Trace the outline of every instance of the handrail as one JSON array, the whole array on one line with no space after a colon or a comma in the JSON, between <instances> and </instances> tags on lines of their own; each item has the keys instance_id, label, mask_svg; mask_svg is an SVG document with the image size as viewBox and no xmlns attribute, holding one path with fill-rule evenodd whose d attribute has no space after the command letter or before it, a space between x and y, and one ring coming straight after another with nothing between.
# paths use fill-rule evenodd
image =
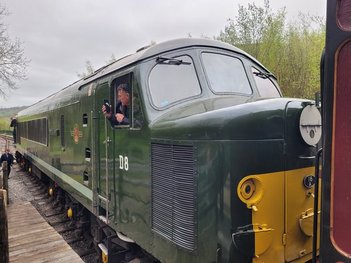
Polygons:
<instances>
[{"instance_id":1,"label":"handrail","mask_svg":"<svg viewBox=\"0 0 351 263\"><path fill-rule=\"evenodd\" d=\"M312 263L316 263L317 261L317 244L318 224L318 213L319 193L319 182L320 158L322 155L322 149L323 148L319 149L316 155L315 168L315 186L314 193L315 197L314 202L313 231L313 242L312 247L313 245L312 252Z\"/></svg>"}]
</instances>

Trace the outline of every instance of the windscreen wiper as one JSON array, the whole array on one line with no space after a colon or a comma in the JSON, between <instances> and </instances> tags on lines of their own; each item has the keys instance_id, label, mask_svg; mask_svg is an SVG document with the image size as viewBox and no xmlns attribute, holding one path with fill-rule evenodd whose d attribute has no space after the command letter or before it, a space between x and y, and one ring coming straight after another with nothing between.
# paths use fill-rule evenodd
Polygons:
<instances>
[{"instance_id":1,"label":"windscreen wiper","mask_svg":"<svg viewBox=\"0 0 351 263\"><path fill-rule=\"evenodd\" d=\"M182 60L174 58L172 58L166 57L160 56L156 58L156 63L160 64L177 65L188 65L192 64L190 62L186 62Z\"/></svg>"},{"instance_id":2,"label":"windscreen wiper","mask_svg":"<svg viewBox=\"0 0 351 263\"><path fill-rule=\"evenodd\" d=\"M275 79L275 77L272 73L258 72L253 72L253 74L261 78L266 79L270 77L274 77Z\"/></svg>"}]
</instances>

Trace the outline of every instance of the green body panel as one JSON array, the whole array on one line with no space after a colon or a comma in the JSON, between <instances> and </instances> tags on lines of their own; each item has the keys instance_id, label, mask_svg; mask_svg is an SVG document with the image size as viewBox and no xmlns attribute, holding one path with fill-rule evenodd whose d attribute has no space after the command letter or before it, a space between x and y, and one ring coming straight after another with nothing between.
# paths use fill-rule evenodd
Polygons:
<instances>
[{"instance_id":1,"label":"green body panel","mask_svg":"<svg viewBox=\"0 0 351 263\"><path fill-rule=\"evenodd\" d=\"M197 113L192 112L191 108L197 109L197 105L191 105L187 108L182 108L183 111L191 112L186 118L175 112L156 123L152 129L152 138L163 139L172 138L180 144L187 144L192 143L197 148L198 171L197 194L198 244L196 253L187 253L179 249L177 253L173 252L173 258L168 256L172 251L172 243L161 240L157 238L152 241L156 246L154 254L164 262L176 262L180 259L184 262L215 262L217 247L221 248L223 262L231 259L241 259L237 262L251 262L250 258L244 257L240 251L233 247L231 234L239 227L251 225L251 212L239 199L236 193L236 189L240 180L249 174L260 174L277 172L286 170L312 166L314 161L310 159L298 159L297 156L314 156L315 147L306 147L299 133L298 124L299 115L305 102L288 99L274 99L243 104L223 109ZM217 116L221 116L220 121Z\"/></svg>"},{"instance_id":2,"label":"green body panel","mask_svg":"<svg viewBox=\"0 0 351 263\"><path fill-rule=\"evenodd\" d=\"M92 167L91 162L86 161L85 154L86 148L91 148L91 127L83 127L83 114L88 114L88 121L91 121L91 106L92 98L84 96L80 97L74 96L68 101L64 101L60 104L56 105L58 109L54 111L49 111L33 115L27 115L23 118L19 117L20 122L41 118L47 118L48 128L48 146L37 143L33 141L21 138L21 143L18 150L22 152L32 160L34 164L55 181L62 182L64 189L70 189L69 185L74 181L75 186L73 191L69 191L71 195L81 202L90 210L92 205L91 177ZM61 137L60 122L62 114L64 118L65 123L64 128L64 145L61 144ZM83 174L85 170L88 174L89 179L86 184L83 184ZM75 129L79 140L75 142L74 137Z\"/></svg>"},{"instance_id":3,"label":"green body panel","mask_svg":"<svg viewBox=\"0 0 351 263\"><path fill-rule=\"evenodd\" d=\"M48 119L48 146L21 138L18 150L74 197L97 216L101 215L100 209L107 210L109 225L130 238L162 262L174 263L187 262L251 262L252 258L244 257L233 245L232 234L240 227L252 224L251 213L237 196L236 189L240 180L250 174L269 173L310 166L314 160L298 159L299 155L310 156L314 150L304 144L298 130L299 115L307 101L280 98L263 100L256 89L250 67L254 66L265 70L259 63L243 52L230 46L210 41L183 40L186 44L173 42L150 48L120 60L101 70L92 76L79 81L19 114L17 121L21 122L44 117ZM151 149L154 142L168 145L187 145L193 147L196 164L194 192L195 197L195 249L186 249L153 229L153 207L152 200L153 182ZM169 56L187 54L193 59L202 93L190 100L180 101L169 107L161 110L151 104L148 77L155 64L155 57L161 54ZM199 57L201 50L219 51L240 56L245 66L253 93L246 96L235 94L215 94L209 88ZM115 79L131 74L133 94L137 92L140 97L138 103L133 101L133 109L138 105L143 115L141 127L134 127L135 115L131 116L133 125L129 127L112 127L100 111L104 99L113 100L112 83ZM60 121L64 115L64 146L61 142ZM83 114L88 116L88 125L83 125ZM86 148L91 150L91 158L86 160ZM83 182L84 174L88 176L88 182ZM102 202L100 197L108 199L108 203Z\"/></svg>"}]
</instances>

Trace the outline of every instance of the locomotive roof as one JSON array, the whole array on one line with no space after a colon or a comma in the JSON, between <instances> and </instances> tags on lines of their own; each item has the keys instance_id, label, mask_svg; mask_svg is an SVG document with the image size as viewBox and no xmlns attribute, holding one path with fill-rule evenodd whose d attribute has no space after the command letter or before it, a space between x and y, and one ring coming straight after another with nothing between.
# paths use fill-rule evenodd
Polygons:
<instances>
[{"instance_id":1,"label":"locomotive roof","mask_svg":"<svg viewBox=\"0 0 351 263\"><path fill-rule=\"evenodd\" d=\"M65 106L63 102L66 101L72 103L72 96L77 93L78 89L83 86L110 73L157 55L174 50L192 47L213 47L236 52L241 54L256 62L256 63L269 72L263 65L250 55L240 49L226 43L214 40L206 39L184 38L182 39L177 39L164 42L155 45L143 47L133 54L121 58L97 70L93 73L77 81L31 106L19 113L19 116L27 114L37 113L53 109L54 108Z\"/></svg>"},{"instance_id":2,"label":"locomotive roof","mask_svg":"<svg viewBox=\"0 0 351 263\"><path fill-rule=\"evenodd\" d=\"M83 85L109 73L138 62L160 54L174 50L191 47L212 47L219 48L236 52L244 55L251 59L257 63L268 71L263 65L254 58L242 50L231 45L226 43L214 40L206 39L183 38L179 39L171 40L154 45L144 47L140 49L135 53L121 58L97 70L89 76L85 77L83 83L80 84Z\"/></svg>"}]
</instances>

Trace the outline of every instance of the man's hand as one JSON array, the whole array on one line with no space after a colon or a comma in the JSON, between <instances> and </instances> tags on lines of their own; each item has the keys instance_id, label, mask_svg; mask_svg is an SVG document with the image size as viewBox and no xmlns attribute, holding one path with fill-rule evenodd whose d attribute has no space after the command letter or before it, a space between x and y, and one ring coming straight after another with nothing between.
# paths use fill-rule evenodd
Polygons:
<instances>
[{"instance_id":1,"label":"man's hand","mask_svg":"<svg viewBox=\"0 0 351 263\"><path fill-rule=\"evenodd\" d=\"M123 120L125 116L123 114L119 113L118 112L115 116L117 121L120 123L124 121Z\"/></svg>"},{"instance_id":2,"label":"man's hand","mask_svg":"<svg viewBox=\"0 0 351 263\"><path fill-rule=\"evenodd\" d=\"M107 112L106 110L106 106L104 105L102 105L102 111L105 117L109 119L111 116L112 115L111 112Z\"/></svg>"}]
</instances>

